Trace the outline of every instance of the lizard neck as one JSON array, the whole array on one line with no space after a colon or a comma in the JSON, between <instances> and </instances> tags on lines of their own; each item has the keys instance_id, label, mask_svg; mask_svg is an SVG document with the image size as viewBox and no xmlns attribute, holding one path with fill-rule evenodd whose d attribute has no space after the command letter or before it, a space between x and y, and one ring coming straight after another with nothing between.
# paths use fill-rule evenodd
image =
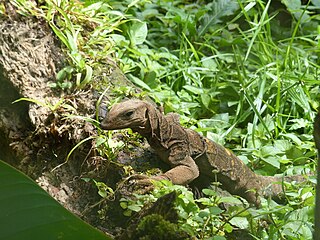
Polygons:
<instances>
[{"instance_id":1,"label":"lizard neck","mask_svg":"<svg viewBox=\"0 0 320 240\"><path fill-rule=\"evenodd\" d=\"M138 133L142 136L148 139L152 134L150 123L149 121L145 121L147 122L143 125L145 126L141 126L136 128L132 128L133 131Z\"/></svg>"},{"instance_id":2,"label":"lizard neck","mask_svg":"<svg viewBox=\"0 0 320 240\"><path fill-rule=\"evenodd\" d=\"M162 133L167 130L165 125L167 125L167 122L164 116L157 109L152 106L149 106L148 109L146 116L147 114L147 120L144 125L138 128L134 129L133 130L137 132L141 135L146 138L151 146L152 147L158 147L163 145L163 140Z\"/></svg>"}]
</instances>

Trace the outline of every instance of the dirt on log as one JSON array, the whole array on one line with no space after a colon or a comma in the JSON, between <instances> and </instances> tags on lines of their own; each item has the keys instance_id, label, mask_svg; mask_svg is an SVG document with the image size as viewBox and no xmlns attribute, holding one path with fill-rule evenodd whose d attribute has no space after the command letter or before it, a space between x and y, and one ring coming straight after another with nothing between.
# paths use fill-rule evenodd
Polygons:
<instances>
[{"instance_id":1,"label":"dirt on log","mask_svg":"<svg viewBox=\"0 0 320 240\"><path fill-rule=\"evenodd\" d=\"M114 164L100 156L95 150L95 140L88 141L80 145L72 154L67 163L63 164L71 150L84 139L97 136L97 129L90 123L79 118L65 116L74 115L90 118L95 118L97 100L100 96L98 91L90 86L81 90L75 88L64 91L58 89L50 88L49 84L55 82L57 72L68 65L67 56L62 49L61 43L52 32L46 21L34 17L17 15L15 8L10 3L5 3L6 15L0 17L0 160L6 161L32 178L53 197L69 210L96 227L108 234L115 235L120 233L127 220L122 213L118 201L110 202L101 201L97 188L92 182L85 182L82 177L91 177L98 181L104 182L115 190L117 182L121 180L123 169L118 163ZM112 92L116 85L129 86L133 89L129 94L137 94L140 90L134 87L117 67L111 61L110 65L106 64L94 70L93 85L102 92L104 87L109 90L107 95L113 97ZM140 147L135 147L135 151L121 152L117 160L132 165L138 157L143 164L155 156L147 150L144 143ZM108 214L102 211L108 207ZM58 104L56 108L51 107Z\"/></svg>"},{"instance_id":2,"label":"dirt on log","mask_svg":"<svg viewBox=\"0 0 320 240\"><path fill-rule=\"evenodd\" d=\"M91 150L94 142L88 142L81 145L73 154L68 163L52 171L53 168L64 162L71 149L82 140L90 136L97 135L94 126L85 121L75 118L65 118L66 115L74 114L86 117L93 117L95 112L95 106L98 96L92 89L70 91L69 93L50 88L48 84L54 81L57 72L66 65L66 57L61 48L60 44L45 21L32 17L24 17L15 13L14 7L6 3L7 16L0 17L0 151L0 159L5 161L22 171L35 180L51 195L68 209L92 224L107 232L104 226L113 227L111 223L103 224L97 215L97 209L92 210L89 205L93 205L101 199L92 183L85 183L81 178L83 172L98 168L93 159L94 155ZM49 107L61 101L61 105L55 110ZM21 98L25 98L31 100L12 103Z\"/></svg>"}]
</instances>

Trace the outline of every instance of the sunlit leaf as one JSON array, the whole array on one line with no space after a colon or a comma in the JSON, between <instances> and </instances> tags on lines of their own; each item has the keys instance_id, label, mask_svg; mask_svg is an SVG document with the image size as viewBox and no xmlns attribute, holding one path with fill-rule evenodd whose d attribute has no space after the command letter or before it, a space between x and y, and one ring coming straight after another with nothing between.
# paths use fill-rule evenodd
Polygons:
<instances>
[{"instance_id":1,"label":"sunlit leaf","mask_svg":"<svg viewBox=\"0 0 320 240\"><path fill-rule=\"evenodd\" d=\"M90 239L110 239L101 232L95 229L72 214L65 209L34 182L20 172L14 169L0 160L0 218L1 232L0 239L7 240L14 240L31 239L38 240L45 238L50 240L63 239L67 240Z\"/></svg>"},{"instance_id":2,"label":"sunlit leaf","mask_svg":"<svg viewBox=\"0 0 320 240\"><path fill-rule=\"evenodd\" d=\"M240 228L241 229L245 229L249 226L249 222L248 222L247 218L243 217L236 217L232 218L229 222L231 222L229 223Z\"/></svg>"},{"instance_id":3,"label":"sunlit leaf","mask_svg":"<svg viewBox=\"0 0 320 240\"><path fill-rule=\"evenodd\" d=\"M147 26L148 25L144 22L135 21L130 27L129 29L129 33L130 39L133 45L138 45L144 43L144 42L146 39L148 31Z\"/></svg>"}]
</instances>

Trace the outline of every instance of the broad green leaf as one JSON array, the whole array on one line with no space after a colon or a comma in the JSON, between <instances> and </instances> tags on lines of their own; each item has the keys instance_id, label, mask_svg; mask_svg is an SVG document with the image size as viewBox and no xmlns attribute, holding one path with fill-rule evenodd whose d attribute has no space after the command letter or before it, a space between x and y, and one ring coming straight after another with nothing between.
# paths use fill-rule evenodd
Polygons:
<instances>
[{"instance_id":1,"label":"broad green leaf","mask_svg":"<svg viewBox=\"0 0 320 240\"><path fill-rule=\"evenodd\" d=\"M219 199L219 203L223 203L238 204L242 204L242 200L241 202L238 198L234 197L230 196L232 197L222 197Z\"/></svg>"},{"instance_id":2,"label":"broad green leaf","mask_svg":"<svg viewBox=\"0 0 320 240\"><path fill-rule=\"evenodd\" d=\"M284 134L281 134L281 135L290 139L297 145L300 146L298 145L302 145L302 141L298 138L298 136L292 133L288 133Z\"/></svg>"},{"instance_id":3,"label":"broad green leaf","mask_svg":"<svg viewBox=\"0 0 320 240\"><path fill-rule=\"evenodd\" d=\"M89 239L102 240L110 239L101 232L95 229L65 209L33 181L23 174L2 161L0 161L0 227L1 231L0 240L41 240L46 239L51 240L61 239L70 240Z\"/></svg>"},{"instance_id":4,"label":"broad green leaf","mask_svg":"<svg viewBox=\"0 0 320 240\"><path fill-rule=\"evenodd\" d=\"M273 166L278 169L280 168L280 158L278 157L270 156L266 158L262 158L263 161Z\"/></svg>"},{"instance_id":5,"label":"broad green leaf","mask_svg":"<svg viewBox=\"0 0 320 240\"><path fill-rule=\"evenodd\" d=\"M310 123L311 122L305 119L301 118L299 119L293 119L289 121L294 123L293 124L289 129L290 130L294 130L304 128L306 128Z\"/></svg>"},{"instance_id":6,"label":"broad green leaf","mask_svg":"<svg viewBox=\"0 0 320 240\"><path fill-rule=\"evenodd\" d=\"M139 45L143 43L146 39L148 31L147 28L147 24L144 22L135 21L130 27L129 32L130 39L133 45Z\"/></svg>"},{"instance_id":7,"label":"broad green leaf","mask_svg":"<svg viewBox=\"0 0 320 240\"><path fill-rule=\"evenodd\" d=\"M302 22L304 22L308 20L310 16L304 12L304 5L303 7L300 0L282 0L281 2L285 5L287 6L288 11L292 13L295 17L297 19L301 18ZM304 14L302 17L301 14Z\"/></svg>"},{"instance_id":8,"label":"broad green leaf","mask_svg":"<svg viewBox=\"0 0 320 240\"><path fill-rule=\"evenodd\" d=\"M207 58L202 58L201 60L203 67L204 67L212 71L216 71L217 69L217 63L211 58L205 57Z\"/></svg>"},{"instance_id":9,"label":"broad green leaf","mask_svg":"<svg viewBox=\"0 0 320 240\"><path fill-rule=\"evenodd\" d=\"M129 77L132 82L138 86L142 88L151 92L152 90L147 84L138 78L130 74Z\"/></svg>"},{"instance_id":10,"label":"broad green leaf","mask_svg":"<svg viewBox=\"0 0 320 240\"><path fill-rule=\"evenodd\" d=\"M212 239L213 240L225 240L227 239L223 236L214 236ZM211 240L211 239L210 239L210 240Z\"/></svg>"},{"instance_id":11,"label":"broad green leaf","mask_svg":"<svg viewBox=\"0 0 320 240\"><path fill-rule=\"evenodd\" d=\"M308 115L310 119L311 117L311 113L312 113L309 102L308 103L308 98L303 89L300 85L298 85L293 88L288 89L288 93L289 95L295 103L297 103L304 111L307 117Z\"/></svg>"},{"instance_id":12,"label":"broad green leaf","mask_svg":"<svg viewBox=\"0 0 320 240\"><path fill-rule=\"evenodd\" d=\"M107 141L108 140L104 137L102 137L100 136L96 138L96 147L100 147L99 146Z\"/></svg>"},{"instance_id":13,"label":"broad green leaf","mask_svg":"<svg viewBox=\"0 0 320 240\"><path fill-rule=\"evenodd\" d=\"M157 75L155 71L149 71L151 72L147 72L145 76L144 81L147 85L154 89L158 87L160 83L156 78L157 78Z\"/></svg>"},{"instance_id":14,"label":"broad green leaf","mask_svg":"<svg viewBox=\"0 0 320 240\"><path fill-rule=\"evenodd\" d=\"M229 223L225 224L224 229L229 233L231 233L233 231L233 227L229 224L227 224Z\"/></svg>"},{"instance_id":15,"label":"broad green leaf","mask_svg":"<svg viewBox=\"0 0 320 240\"><path fill-rule=\"evenodd\" d=\"M319 8L320 6L320 0L311 0L312 4Z\"/></svg>"},{"instance_id":16,"label":"broad green leaf","mask_svg":"<svg viewBox=\"0 0 320 240\"><path fill-rule=\"evenodd\" d=\"M233 14L239 7L237 1L227 0L218 0L212 2L210 11L209 13L203 20L204 23L202 28L198 31L200 36L206 33L209 27L221 21L221 18Z\"/></svg>"},{"instance_id":17,"label":"broad green leaf","mask_svg":"<svg viewBox=\"0 0 320 240\"><path fill-rule=\"evenodd\" d=\"M231 222L229 223L240 228L241 229L247 229L249 225L249 223L247 219L248 218L242 217L236 217L232 218L229 222Z\"/></svg>"},{"instance_id":18,"label":"broad green leaf","mask_svg":"<svg viewBox=\"0 0 320 240\"><path fill-rule=\"evenodd\" d=\"M200 96L202 104L208 109L210 109L211 97L209 94L205 93L202 93L204 94L200 94L202 95Z\"/></svg>"},{"instance_id":19,"label":"broad green leaf","mask_svg":"<svg viewBox=\"0 0 320 240\"><path fill-rule=\"evenodd\" d=\"M124 142L120 141L117 141L111 138L108 138L107 143L108 143L108 147L112 149L113 151L118 148L120 148L124 146Z\"/></svg>"},{"instance_id":20,"label":"broad green leaf","mask_svg":"<svg viewBox=\"0 0 320 240\"><path fill-rule=\"evenodd\" d=\"M211 206L213 207L209 207L209 210L212 215L217 215L223 212L224 211L219 208L220 207Z\"/></svg>"},{"instance_id":21,"label":"broad green leaf","mask_svg":"<svg viewBox=\"0 0 320 240\"><path fill-rule=\"evenodd\" d=\"M208 217L210 214L209 210L208 209L204 209L200 211L198 215L200 218Z\"/></svg>"},{"instance_id":22,"label":"broad green leaf","mask_svg":"<svg viewBox=\"0 0 320 240\"><path fill-rule=\"evenodd\" d=\"M131 210L135 212L139 212L141 210L141 206L135 205L130 205L127 207L130 211Z\"/></svg>"},{"instance_id":23,"label":"broad green leaf","mask_svg":"<svg viewBox=\"0 0 320 240\"><path fill-rule=\"evenodd\" d=\"M182 87L191 93L200 95L204 93L203 89L201 88L190 85L186 85Z\"/></svg>"},{"instance_id":24,"label":"broad green leaf","mask_svg":"<svg viewBox=\"0 0 320 240\"><path fill-rule=\"evenodd\" d=\"M290 150L292 147L292 143L288 140L275 140L274 144L275 148L276 148L283 152Z\"/></svg>"},{"instance_id":25,"label":"broad green leaf","mask_svg":"<svg viewBox=\"0 0 320 240\"><path fill-rule=\"evenodd\" d=\"M265 145L267 146L263 146L260 150L261 157L274 156L278 154L284 153L281 150L275 147L270 145Z\"/></svg>"},{"instance_id":26,"label":"broad green leaf","mask_svg":"<svg viewBox=\"0 0 320 240\"><path fill-rule=\"evenodd\" d=\"M215 191L211 189L202 189L202 191L205 195L210 196L216 196L217 195L216 191Z\"/></svg>"}]
</instances>

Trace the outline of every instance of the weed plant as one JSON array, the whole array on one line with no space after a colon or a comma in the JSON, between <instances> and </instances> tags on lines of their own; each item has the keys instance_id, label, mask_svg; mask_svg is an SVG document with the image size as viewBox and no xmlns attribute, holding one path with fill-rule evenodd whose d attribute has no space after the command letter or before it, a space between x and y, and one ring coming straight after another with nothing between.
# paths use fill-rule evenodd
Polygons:
<instances>
[{"instance_id":1,"label":"weed plant","mask_svg":"<svg viewBox=\"0 0 320 240\"><path fill-rule=\"evenodd\" d=\"M306 174L314 171L316 157L312 134L312 123L316 110L319 106L319 16L320 6L319 1L286 1L238 0L196 1L178 0L168 1L146 0L105 1L93 0L73 1L47 0L43 7L39 8L24 0L12 0L20 9L21 13L44 17L65 46L70 57L69 66L61 70L53 87L68 88L84 88L92 83L95 70L113 58L132 82L144 90L157 102L163 105L165 112L174 111L180 113L182 124L231 149L256 172L263 175L288 174ZM237 229L246 229L254 239L311 239L313 229L314 179L309 177L310 182L303 185L287 184L287 205L280 205L269 199L264 200L261 210L237 205L226 210L218 209L219 199L211 192L206 192L208 196L199 200L206 208L199 208L191 193L177 186L163 185L149 199L140 197L137 202L123 201L122 205L126 210L127 215L132 211L138 211L146 201L154 201L160 194L178 187L183 194L178 198L177 207L180 213L180 223L186 231L200 239L226 239L226 235Z\"/></svg>"}]
</instances>

